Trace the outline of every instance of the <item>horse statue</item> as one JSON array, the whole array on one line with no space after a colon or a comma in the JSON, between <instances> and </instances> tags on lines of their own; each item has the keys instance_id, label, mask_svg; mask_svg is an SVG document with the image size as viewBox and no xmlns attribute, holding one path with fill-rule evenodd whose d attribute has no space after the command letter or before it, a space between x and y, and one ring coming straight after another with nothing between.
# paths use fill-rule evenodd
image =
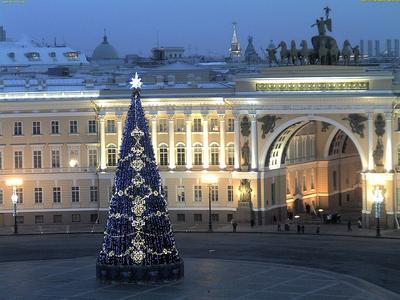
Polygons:
<instances>
[{"instance_id":1,"label":"horse statue","mask_svg":"<svg viewBox=\"0 0 400 300\"><path fill-rule=\"evenodd\" d=\"M318 53L319 62L321 65L325 65L328 64L328 54L329 50L327 47L326 42L323 38L322 40L321 38L320 45Z\"/></svg>"},{"instance_id":2,"label":"horse statue","mask_svg":"<svg viewBox=\"0 0 400 300\"><path fill-rule=\"evenodd\" d=\"M289 51L285 42L283 41L281 41L278 46L277 48L281 48L280 53L280 64L283 64L286 60L288 66L289 62L290 56L290 51Z\"/></svg>"},{"instance_id":3,"label":"horse statue","mask_svg":"<svg viewBox=\"0 0 400 300\"><path fill-rule=\"evenodd\" d=\"M311 49L308 49L307 43L306 40L302 40L300 44L301 47L299 51L298 56L300 60L300 64L303 65L305 65L308 61L309 63L309 58L311 51Z\"/></svg>"},{"instance_id":4,"label":"horse statue","mask_svg":"<svg viewBox=\"0 0 400 300\"><path fill-rule=\"evenodd\" d=\"M353 53L353 51L349 41L347 40L345 40L343 46L342 52L342 56L344 63L344 65L349 65L351 56Z\"/></svg>"},{"instance_id":5,"label":"horse statue","mask_svg":"<svg viewBox=\"0 0 400 300\"><path fill-rule=\"evenodd\" d=\"M293 65L296 65L296 62L298 58L298 55L296 46L296 42L293 40L291 41L290 56L290 60Z\"/></svg>"},{"instance_id":6,"label":"horse statue","mask_svg":"<svg viewBox=\"0 0 400 300\"><path fill-rule=\"evenodd\" d=\"M339 61L340 52L337 44L336 40L332 39L331 41L330 39L330 54L329 52L330 60L330 64L332 65L336 65Z\"/></svg>"}]
</instances>

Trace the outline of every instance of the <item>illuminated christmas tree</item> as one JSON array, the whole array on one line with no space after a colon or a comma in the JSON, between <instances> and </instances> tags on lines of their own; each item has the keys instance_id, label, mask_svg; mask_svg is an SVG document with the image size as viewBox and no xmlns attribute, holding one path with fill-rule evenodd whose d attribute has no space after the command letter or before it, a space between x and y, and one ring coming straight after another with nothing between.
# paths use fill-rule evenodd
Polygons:
<instances>
[{"instance_id":1,"label":"illuminated christmas tree","mask_svg":"<svg viewBox=\"0 0 400 300\"><path fill-rule=\"evenodd\" d=\"M97 261L96 273L98 279L105 280L131 282L147 282L176 280L182 278L184 273L183 262L179 255L172 230L167 207L167 203L163 194L160 175L155 159L148 127L141 103L140 92L141 80L136 73L131 82L132 90L131 104L127 116L114 184L114 191L110 203L109 214L104 235L104 242Z\"/></svg>"}]
</instances>

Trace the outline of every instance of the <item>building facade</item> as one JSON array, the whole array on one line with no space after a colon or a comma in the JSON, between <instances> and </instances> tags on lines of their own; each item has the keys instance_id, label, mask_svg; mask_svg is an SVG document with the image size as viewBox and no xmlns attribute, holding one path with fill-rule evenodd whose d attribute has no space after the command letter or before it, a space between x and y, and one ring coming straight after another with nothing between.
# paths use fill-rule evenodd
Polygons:
<instances>
[{"instance_id":1,"label":"building facade","mask_svg":"<svg viewBox=\"0 0 400 300\"><path fill-rule=\"evenodd\" d=\"M397 104L400 89L391 72L362 67L308 66L270 68L254 74L238 74L232 82L168 83L148 75L142 93L143 105L146 111L154 149L170 211L172 222L186 224L206 223L208 219L208 201L212 203L212 221L225 224L233 218L246 223L252 220L261 225L286 220L289 215L315 212L322 208L327 212L338 212L352 220L361 216L366 227L375 223L374 191L380 190L384 198L381 214L382 224L389 227L396 226L399 206L397 170L400 144ZM130 95L126 86L89 84L84 80L68 85L68 81L48 82L44 88L3 80L0 90L1 111L0 120L0 225L9 226L13 224L11 196L12 188L6 185L7 179L18 177L24 181L17 189L18 201L18 222L29 225L52 224L85 224L105 222L126 114L130 101ZM214 184L205 183L203 178L212 174L218 179Z\"/></svg>"}]
</instances>

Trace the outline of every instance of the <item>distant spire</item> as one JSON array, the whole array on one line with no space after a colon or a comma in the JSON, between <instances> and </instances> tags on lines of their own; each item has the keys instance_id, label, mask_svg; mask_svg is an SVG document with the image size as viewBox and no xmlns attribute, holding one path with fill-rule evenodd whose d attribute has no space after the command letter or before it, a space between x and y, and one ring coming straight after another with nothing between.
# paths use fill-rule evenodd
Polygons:
<instances>
[{"instance_id":1,"label":"distant spire","mask_svg":"<svg viewBox=\"0 0 400 300\"><path fill-rule=\"evenodd\" d=\"M104 30L103 43L106 44L108 43L106 31L105 27Z\"/></svg>"},{"instance_id":2,"label":"distant spire","mask_svg":"<svg viewBox=\"0 0 400 300\"><path fill-rule=\"evenodd\" d=\"M233 32L231 42L231 46L229 50L230 56L231 58L236 57L240 57L241 53L240 44L238 40L237 33L237 29L236 27L237 23L235 22L233 22Z\"/></svg>"}]
</instances>

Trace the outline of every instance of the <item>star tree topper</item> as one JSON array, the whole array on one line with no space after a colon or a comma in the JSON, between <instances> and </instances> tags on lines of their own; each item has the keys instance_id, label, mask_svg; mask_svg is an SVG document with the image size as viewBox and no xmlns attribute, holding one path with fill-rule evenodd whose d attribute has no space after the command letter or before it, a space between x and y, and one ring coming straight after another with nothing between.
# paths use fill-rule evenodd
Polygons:
<instances>
[{"instance_id":1,"label":"star tree topper","mask_svg":"<svg viewBox=\"0 0 400 300\"><path fill-rule=\"evenodd\" d=\"M138 77L138 73L136 71L135 76L136 77L132 77L130 82L131 88L132 89L140 89L143 83L141 82L141 78Z\"/></svg>"}]
</instances>

